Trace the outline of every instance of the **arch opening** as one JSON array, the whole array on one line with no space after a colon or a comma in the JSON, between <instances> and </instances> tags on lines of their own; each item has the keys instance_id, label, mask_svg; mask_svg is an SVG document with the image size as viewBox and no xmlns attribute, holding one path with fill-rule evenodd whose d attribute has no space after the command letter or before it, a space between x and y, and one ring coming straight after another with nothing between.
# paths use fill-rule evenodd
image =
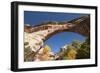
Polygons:
<instances>
[{"instance_id":1,"label":"arch opening","mask_svg":"<svg viewBox=\"0 0 100 73\"><path fill-rule=\"evenodd\" d=\"M64 32L66 31L62 32L56 33L51 36L44 41L44 44L48 45L51 49L54 54L58 53L60 50L60 49L69 44L72 43L72 42L77 40L78 41L83 42L86 38L86 37L80 34L73 32Z\"/></svg>"}]
</instances>

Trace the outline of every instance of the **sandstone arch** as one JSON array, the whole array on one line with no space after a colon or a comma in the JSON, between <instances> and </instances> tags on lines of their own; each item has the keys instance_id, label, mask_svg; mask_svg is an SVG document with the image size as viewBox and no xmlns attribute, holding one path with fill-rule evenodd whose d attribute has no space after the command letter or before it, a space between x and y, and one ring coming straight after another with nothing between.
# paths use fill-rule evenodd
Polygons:
<instances>
[{"instance_id":1,"label":"sandstone arch","mask_svg":"<svg viewBox=\"0 0 100 73\"><path fill-rule=\"evenodd\" d=\"M31 26L29 25L24 27L25 41L24 43L27 43L27 45L25 45L25 49L26 48L30 47L31 52L30 51L30 55L31 53L33 50L35 52L34 56L38 53L43 46L45 44L43 42L55 34L61 32L66 31L70 32L74 32L82 35L88 37L90 36L90 16L89 15L87 16L83 16L79 18L71 20L72 21L64 22L48 22L40 24L41 25ZM30 60L30 58L33 58L33 56L29 55L31 56L26 59L27 60L31 61Z\"/></svg>"},{"instance_id":2,"label":"sandstone arch","mask_svg":"<svg viewBox=\"0 0 100 73\"><path fill-rule=\"evenodd\" d=\"M44 36L43 40L45 40L50 37L56 33L62 32L65 31L71 32L75 32L84 36L88 37L90 34L90 16L89 15L87 16L83 16L79 18L71 20L72 21L66 22L52 22L42 23L42 26L41 24L39 25L34 26L30 27L29 26L26 28L29 28L24 30L27 32L31 32L29 33L40 31L47 30L47 33L45 34L41 34Z\"/></svg>"}]
</instances>

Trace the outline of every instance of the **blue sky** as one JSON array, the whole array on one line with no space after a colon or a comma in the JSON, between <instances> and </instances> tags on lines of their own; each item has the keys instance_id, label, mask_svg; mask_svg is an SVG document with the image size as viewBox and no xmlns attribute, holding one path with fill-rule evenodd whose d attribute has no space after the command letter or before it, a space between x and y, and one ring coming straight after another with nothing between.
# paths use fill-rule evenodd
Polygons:
<instances>
[{"instance_id":1,"label":"blue sky","mask_svg":"<svg viewBox=\"0 0 100 73\"><path fill-rule=\"evenodd\" d=\"M73 19L77 18L81 16L88 15L86 14L72 13L63 13L49 12L40 12L28 11L24 11L24 24L29 24L35 26L33 25L37 25L44 22L51 21L63 22L64 21L69 21ZM82 41L86 38L85 37L76 33L70 32L64 32L56 34L47 40L46 39L45 44L47 44L51 47L53 52L56 53L58 52L60 48L67 44L71 43L73 40L77 40Z\"/></svg>"},{"instance_id":2,"label":"blue sky","mask_svg":"<svg viewBox=\"0 0 100 73\"><path fill-rule=\"evenodd\" d=\"M50 38L47 40L46 40L45 44L49 44L49 45L52 49L53 52L56 53L60 50L60 48L67 44L70 44L73 40L77 40L82 41L86 38L85 37L76 33L70 32L63 32L59 33L55 35L54 35Z\"/></svg>"}]
</instances>

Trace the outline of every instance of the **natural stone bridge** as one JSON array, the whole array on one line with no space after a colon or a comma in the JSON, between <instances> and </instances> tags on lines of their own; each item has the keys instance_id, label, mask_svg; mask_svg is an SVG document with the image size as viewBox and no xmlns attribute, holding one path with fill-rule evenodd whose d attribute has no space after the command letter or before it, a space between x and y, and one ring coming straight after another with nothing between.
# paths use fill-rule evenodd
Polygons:
<instances>
[{"instance_id":1,"label":"natural stone bridge","mask_svg":"<svg viewBox=\"0 0 100 73\"><path fill-rule=\"evenodd\" d=\"M74 19L68 22L51 22L43 23L39 25L33 26L25 26L24 30L25 32L24 31L25 37L25 43L29 42L27 43L29 44L25 45L25 48L30 47L32 50L33 51L37 52L41 47L42 46L45 44L43 42L53 35L57 33L66 31L70 32L74 32L80 34L84 36L89 37L90 33L90 16L88 15L89 16L85 16L75 19Z\"/></svg>"},{"instance_id":2,"label":"natural stone bridge","mask_svg":"<svg viewBox=\"0 0 100 73\"><path fill-rule=\"evenodd\" d=\"M25 32L30 32L28 33L37 32L41 31L42 32L43 30L44 34L41 33L41 36L44 36L43 40L45 40L52 35L56 33L63 32L63 31L74 32L80 34L84 36L89 36L90 34L90 17L88 16L85 16L81 17L77 19L71 20L73 21L65 22L52 22L42 23L42 24L31 27L29 26L25 26Z\"/></svg>"}]
</instances>

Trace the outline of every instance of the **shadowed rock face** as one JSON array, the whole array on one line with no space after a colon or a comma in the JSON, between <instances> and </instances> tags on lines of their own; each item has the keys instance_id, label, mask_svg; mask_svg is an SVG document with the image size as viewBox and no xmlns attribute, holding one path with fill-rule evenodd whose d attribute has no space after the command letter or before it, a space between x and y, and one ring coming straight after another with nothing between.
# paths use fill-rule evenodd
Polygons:
<instances>
[{"instance_id":1,"label":"shadowed rock face","mask_svg":"<svg viewBox=\"0 0 100 73\"><path fill-rule=\"evenodd\" d=\"M84 16L77 19L75 19L71 21L68 22L71 23L75 25L75 26L70 29L69 30L69 31L78 33L84 36L90 36L90 15L86 16Z\"/></svg>"}]
</instances>

